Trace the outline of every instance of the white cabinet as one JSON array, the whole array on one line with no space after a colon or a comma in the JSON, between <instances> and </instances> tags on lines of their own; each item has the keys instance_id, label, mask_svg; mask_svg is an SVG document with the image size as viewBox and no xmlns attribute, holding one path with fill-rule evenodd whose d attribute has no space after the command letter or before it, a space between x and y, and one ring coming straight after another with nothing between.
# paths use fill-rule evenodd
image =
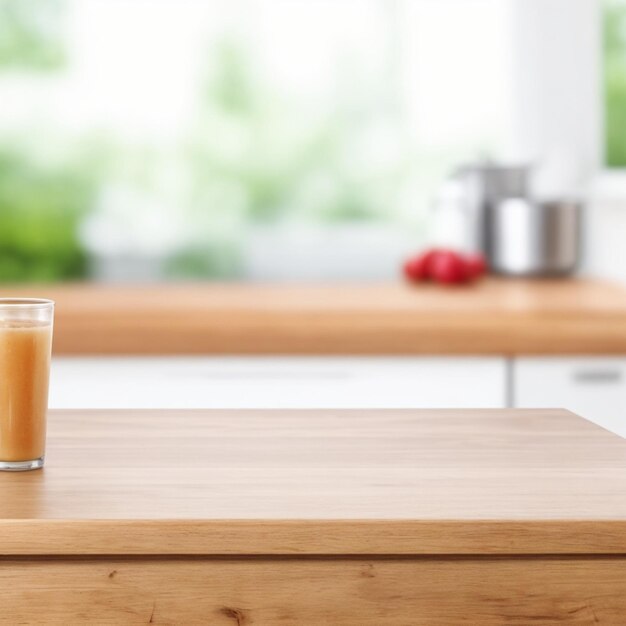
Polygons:
<instances>
[{"instance_id":1,"label":"white cabinet","mask_svg":"<svg viewBox=\"0 0 626 626\"><path fill-rule=\"evenodd\" d=\"M119 357L75 358L54 358L49 405L54 408L417 408L503 407L507 405L528 408L560 407L569 409L619 434L626 436L626 357L570 358L517 358L507 363L506 358L420 357L169 357L149 358Z\"/></svg>"},{"instance_id":2,"label":"white cabinet","mask_svg":"<svg viewBox=\"0 0 626 626\"><path fill-rule=\"evenodd\" d=\"M145 358L123 357L72 358L64 357L53 360L50 400L51 408L295 408L367 408L504 407L506 400L506 362L504 358L398 357L389 358L295 357L175 357Z\"/></svg>"},{"instance_id":3,"label":"white cabinet","mask_svg":"<svg viewBox=\"0 0 626 626\"><path fill-rule=\"evenodd\" d=\"M544 408L553 407L566 408L622 436L626 436L626 357L605 357L557 358L543 357L541 358L518 358L513 361L513 403L515 407L532 408Z\"/></svg>"}]
</instances>

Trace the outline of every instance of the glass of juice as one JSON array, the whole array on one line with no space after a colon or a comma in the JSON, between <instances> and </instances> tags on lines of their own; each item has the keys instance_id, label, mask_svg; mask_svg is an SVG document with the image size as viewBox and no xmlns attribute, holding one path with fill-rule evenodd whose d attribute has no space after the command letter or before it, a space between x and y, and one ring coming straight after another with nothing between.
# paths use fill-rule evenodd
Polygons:
<instances>
[{"instance_id":1,"label":"glass of juice","mask_svg":"<svg viewBox=\"0 0 626 626\"><path fill-rule=\"evenodd\" d=\"M21 471L41 468L44 462L50 362L53 327L54 302L50 300L29 298L0 298L0 470L11 471Z\"/></svg>"}]
</instances>

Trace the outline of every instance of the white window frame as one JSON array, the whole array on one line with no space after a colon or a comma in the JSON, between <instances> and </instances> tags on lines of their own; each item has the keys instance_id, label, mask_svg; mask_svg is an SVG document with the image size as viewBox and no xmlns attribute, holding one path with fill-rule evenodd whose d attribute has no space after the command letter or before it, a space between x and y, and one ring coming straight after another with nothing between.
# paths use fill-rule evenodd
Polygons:
<instances>
[{"instance_id":1,"label":"white window frame","mask_svg":"<svg viewBox=\"0 0 626 626\"><path fill-rule=\"evenodd\" d=\"M579 161L582 186L580 190L586 206L583 230L581 271L585 274L626 282L626 250L623 245L623 234L626 230L626 168L608 168L605 159L605 136L603 70L602 11L603 0L511 0L512 78L515 116L511 125L518 150L537 160L559 148L560 142Z\"/></svg>"},{"instance_id":2,"label":"white window frame","mask_svg":"<svg viewBox=\"0 0 626 626\"><path fill-rule=\"evenodd\" d=\"M514 144L519 152L539 159L564 145L579 159L582 171L586 174L592 198L606 204L624 203L626 199L626 168L608 168L605 158L605 111L603 77L602 0L513 0L511 13L513 38L512 63L513 78Z\"/></svg>"}]
</instances>

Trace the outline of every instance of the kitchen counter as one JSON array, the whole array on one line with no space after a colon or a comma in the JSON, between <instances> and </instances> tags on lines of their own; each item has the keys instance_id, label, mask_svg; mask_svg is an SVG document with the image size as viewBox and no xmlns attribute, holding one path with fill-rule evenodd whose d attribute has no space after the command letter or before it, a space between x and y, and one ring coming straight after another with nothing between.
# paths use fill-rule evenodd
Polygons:
<instances>
[{"instance_id":1,"label":"kitchen counter","mask_svg":"<svg viewBox=\"0 0 626 626\"><path fill-rule=\"evenodd\" d=\"M199 624L232 625L265 624L361 626L457 624L471 616L472 624L621 624L626 611L626 441L572 414L561 410L375 411L82 411L51 411L47 463L43 471L0 475L0 598L2 623Z\"/></svg>"},{"instance_id":2,"label":"kitchen counter","mask_svg":"<svg viewBox=\"0 0 626 626\"><path fill-rule=\"evenodd\" d=\"M626 288L591 280L541 280L535 281L490 279L469 287L412 286L403 283L332 285L180 284L131 287L94 284L53 286L2 287L0 295L50 297L57 302L54 353L77 355L101 354L140 355L168 354L473 355L626 354Z\"/></svg>"}]
</instances>

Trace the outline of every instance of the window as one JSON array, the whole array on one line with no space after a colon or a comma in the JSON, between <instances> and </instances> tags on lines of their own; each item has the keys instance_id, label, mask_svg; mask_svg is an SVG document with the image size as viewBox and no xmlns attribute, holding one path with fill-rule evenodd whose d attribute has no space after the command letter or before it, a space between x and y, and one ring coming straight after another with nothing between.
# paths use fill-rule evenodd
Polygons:
<instances>
[{"instance_id":1,"label":"window","mask_svg":"<svg viewBox=\"0 0 626 626\"><path fill-rule=\"evenodd\" d=\"M403 253L402 245L417 245L426 232L432 196L443 178L459 161L504 153L511 135L512 113L510 75L510 2L495 0L64 0L44 14L37 0L0 0L0 24L27 43L0 52L0 203L9 208L0 219L0 279L60 279L91 274L102 277L274 277L276 269L257 270L270 253L287 244L292 255L321 248L313 232L344 232L336 247L379 246L388 271ZM359 245L349 229L379 233ZM341 258L326 254L341 275ZM391 232L388 245L378 241L384 232ZM3 21L3 16L20 14L20 20ZM374 266L359 273L374 275Z\"/></svg>"},{"instance_id":2,"label":"window","mask_svg":"<svg viewBox=\"0 0 626 626\"><path fill-rule=\"evenodd\" d=\"M604 81L605 103L605 154L606 164L610 167L626 167L626 2L622 0L610 0L606 3L604 17Z\"/></svg>"}]
</instances>

